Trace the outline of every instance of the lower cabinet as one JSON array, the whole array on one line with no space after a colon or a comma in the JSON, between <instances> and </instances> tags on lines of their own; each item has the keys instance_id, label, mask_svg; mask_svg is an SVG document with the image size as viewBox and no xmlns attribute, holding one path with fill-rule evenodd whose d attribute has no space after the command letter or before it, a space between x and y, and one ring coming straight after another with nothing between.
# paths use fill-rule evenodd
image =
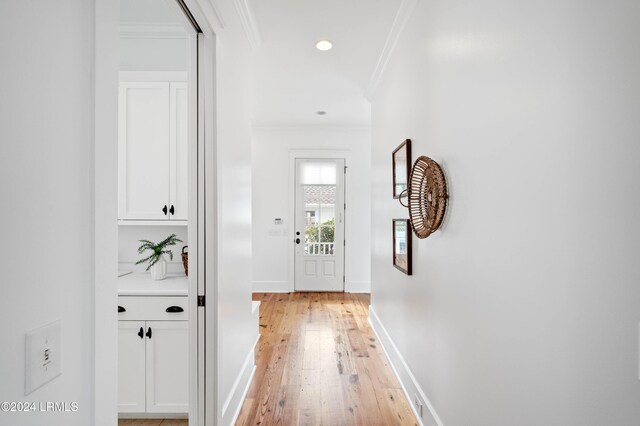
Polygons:
<instances>
[{"instance_id":1,"label":"lower cabinet","mask_svg":"<svg viewBox=\"0 0 640 426\"><path fill-rule=\"evenodd\" d=\"M188 330L186 321L178 322L149 321L146 326L152 331L152 337L147 340L146 351L146 411L152 413L188 413Z\"/></svg>"},{"instance_id":2,"label":"lower cabinet","mask_svg":"<svg viewBox=\"0 0 640 426\"><path fill-rule=\"evenodd\" d=\"M146 412L146 358L145 354L146 344L144 333L145 321L119 321L118 352L118 408L119 412L131 413L142 413ZM142 333L142 337L138 336Z\"/></svg>"},{"instance_id":3,"label":"lower cabinet","mask_svg":"<svg viewBox=\"0 0 640 426\"><path fill-rule=\"evenodd\" d=\"M188 371L188 321L139 321L119 320L119 348L118 352L119 370L118 408L120 413L134 414L139 413L188 413L189 406Z\"/></svg>"}]
</instances>

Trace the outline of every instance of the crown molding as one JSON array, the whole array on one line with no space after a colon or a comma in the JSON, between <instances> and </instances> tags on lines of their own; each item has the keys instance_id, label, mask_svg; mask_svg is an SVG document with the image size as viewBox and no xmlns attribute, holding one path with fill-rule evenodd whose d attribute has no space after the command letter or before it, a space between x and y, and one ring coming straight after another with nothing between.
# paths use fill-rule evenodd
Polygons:
<instances>
[{"instance_id":1,"label":"crown molding","mask_svg":"<svg viewBox=\"0 0 640 426\"><path fill-rule=\"evenodd\" d=\"M128 22L124 23L120 23L119 29L120 37L127 39L186 39L186 33L183 25L178 23L156 23L134 22Z\"/></svg>"},{"instance_id":2,"label":"crown molding","mask_svg":"<svg viewBox=\"0 0 640 426\"><path fill-rule=\"evenodd\" d=\"M383 77L391 57L404 30L419 0L402 0L391 27L384 46L380 54L375 68L365 93L365 97L371 102L373 96L379 85Z\"/></svg>"},{"instance_id":3,"label":"crown molding","mask_svg":"<svg viewBox=\"0 0 640 426\"><path fill-rule=\"evenodd\" d=\"M251 8L247 0L233 0L237 12L241 21L242 26L252 49L258 48L262 41L258 28L258 27Z\"/></svg>"},{"instance_id":4,"label":"crown molding","mask_svg":"<svg viewBox=\"0 0 640 426\"><path fill-rule=\"evenodd\" d=\"M226 26L226 22L225 22L218 6L216 0L207 0L206 2L210 7L207 11L207 15L211 23L215 30L223 30ZM200 3L205 3L204 1Z\"/></svg>"}]
</instances>

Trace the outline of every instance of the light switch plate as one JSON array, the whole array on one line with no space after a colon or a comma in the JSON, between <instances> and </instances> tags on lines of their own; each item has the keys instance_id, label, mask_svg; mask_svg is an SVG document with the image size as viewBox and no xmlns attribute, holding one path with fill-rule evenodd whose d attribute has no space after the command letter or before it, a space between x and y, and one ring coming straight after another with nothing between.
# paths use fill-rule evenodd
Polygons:
<instances>
[{"instance_id":1,"label":"light switch plate","mask_svg":"<svg viewBox=\"0 0 640 426\"><path fill-rule=\"evenodd\" d=\"M26 333L25 370L25 396L31 393L35 390L54 379L61 374L61 322L57 321L50 324Z\"/></svg>"}]
</instances>

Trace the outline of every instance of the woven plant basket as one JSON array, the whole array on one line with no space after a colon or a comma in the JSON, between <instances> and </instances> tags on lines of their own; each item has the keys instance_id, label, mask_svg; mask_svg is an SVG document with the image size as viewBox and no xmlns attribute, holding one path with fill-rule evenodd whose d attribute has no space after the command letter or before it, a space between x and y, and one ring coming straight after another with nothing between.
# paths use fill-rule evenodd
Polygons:
<instances>
[{"instance_id":1,"label":"woven plant basket","mask_svg":"<svg viewBox=\"0 0 640 426\"><path fill-rule=\"evenodd\" d=\"M188 276L188 251L185 250L189 247L187 246L183 246L181 255L184 269L186 275Z\"/></svg>"}]
</instances>

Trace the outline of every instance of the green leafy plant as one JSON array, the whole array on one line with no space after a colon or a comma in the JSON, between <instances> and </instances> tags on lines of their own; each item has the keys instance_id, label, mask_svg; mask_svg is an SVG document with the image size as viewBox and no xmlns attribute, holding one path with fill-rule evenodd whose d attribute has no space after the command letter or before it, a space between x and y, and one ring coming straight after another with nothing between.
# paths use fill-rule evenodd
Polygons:
<instances>
[{"instance_id":1,"label":"green leafy plant","mask_svg":"<svg viewBox=\"0 0 640 426\"><path fill-rule=\"evenodd\" d=\"M335 221L333 218L324 222L318 226L307 226L305 232L306 242L334 242L334 237Z\"/></svg>"},{"instance_id":2,"label":"green leafy plant","mask_svg":"<svg viewBox=\"0 0 640 426\"><path fill-rule=\"evenodd\" d=\"M149 262L149 263L146 269L148 271L153 265L157 263L164 254L168 254L173 261L173 251L165 249L169 246L175 245L178 242L183 242L174 234L172 234L164 240L156 244L148 240L138 240L143 244L138 249L138 254L141 254L148 250L152 251L151 255L143 259L138 260L135 264L139 264Z\"/></svg>"}]
</instances>

